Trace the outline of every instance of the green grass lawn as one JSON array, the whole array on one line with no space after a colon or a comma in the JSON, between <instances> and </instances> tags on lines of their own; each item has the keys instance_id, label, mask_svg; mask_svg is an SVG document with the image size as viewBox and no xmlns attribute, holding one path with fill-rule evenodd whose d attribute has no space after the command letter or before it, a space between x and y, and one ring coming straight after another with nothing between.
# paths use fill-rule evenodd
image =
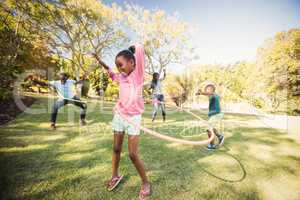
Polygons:
<instances>
[{"instance_id":1,"label":"green grass lawn","mask_svg":"<svg viewBox=\"0 0 300 200\"><path fill-rule=\"evenodd\" d=\"M125 179L119 187L112 192L106 191L105 184L111 175L112 133L110 126L112 115L112 104L107 103L103 105L94 101L90 103L87 117L88 125L84 127L78 127L78 109L72 106L68 106L61 110L58 116L58 129L54 131L49 131L49 113L33 114L23 113L15 120L0 129L0 199L76 199L109 199L132 200L137 198L141 183L139 177L128 156L127 140L124 144L120 169L121 174L126 175ZM204 147L183 146L158 140L142 133L140 143L140 154L144 161L152 184L153 193L151 199L181 200L190 199L268 199L296 199L300 199L300 142L286 133L266 127L255 116L226 114L224 122L226 139L225 145L215 152L207 152ZM159 118L153 125L150 121L150 114L151 106L147 106L147 111L144 115L144 121L145 125L166 134L182 138L193 140L206 138L203 125L187 114L168 109L168 121L164 125ZM47 100L42 97L31 108L38 109L48 109ZM201 111L200 115L205 118L205 112Z\"/></svg>"}]
</instances>

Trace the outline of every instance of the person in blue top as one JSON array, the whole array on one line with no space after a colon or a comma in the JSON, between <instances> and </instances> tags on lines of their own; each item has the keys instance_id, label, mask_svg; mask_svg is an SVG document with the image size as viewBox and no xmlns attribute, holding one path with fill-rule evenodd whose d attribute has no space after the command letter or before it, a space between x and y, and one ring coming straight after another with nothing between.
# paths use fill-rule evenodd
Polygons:
<instances>
[{"instance_id":1,"label":"person in blue top","mask_svg":"<svg viewBox=\"0 0 300 200\"><path fill-rule=\"evenodd\" d=\"M208 122L209 126L207 131L210 138L212 131L214 132L218 139L218 145L222 145L224 143L224 139L225 139L224 135L220 134L217 128L220 124L223 117L223 113L221 113L220 99L219 95L215 93L216 88L215 85L210 83L206 85L204 91L199 90L196 94L197 95L204 95L209 97L209 110L208 115L209 119ZM211 150L216 149L217 146L214 143L214 139L207 147L208 150Z\"/></svg>"},{"instance_id":2,"label":"person in blue top","mask_svg":"<svg viewBox=\"0 0 300 200\"><path fill-rule=\"evenodd\" d=\"M48 84L46 83L41 82L37 80L34 80L35 83L46 86L46 85L55 88L58 94L59 98L54 104L52 108L51 117L50 122L51 120L51 124L50 126L52 130L56 130L56 121L58 110L62 107L68 104L72 104L76 106L81 108L80 116L81 124L82 125L86 125L86 121L85 120L87 107L86 103L83 102L75 95L74 90L74 86L82 81L78 81L72 80L68 78L68 74L64 73L60 73L60 80L51 81L50 80Z\"/></svg>"},{"instance_id":3,"label":"person in blue top","mask_svg":"<svg viewBox=\"0 0 300 200\"><path fill-rule=\"evenodd\" d=\"M55 126L58 110L62 107L68 104L72 104L76 106L81 108L80 115L80 120L81 125L86 125L86 121L85 120L87 107L86 103L81 102L79 98L75 95L74 90L74 86L80 82L81 81L77 81L69 79L67 74L65 73L61 73L60 76L60 80L54 81L50 81L49 84L50 86L54 87L59 95L59 99L57 100L53 106L51 114L51 128L54 129L57 127Z\"/></svg>"}]
</instances>

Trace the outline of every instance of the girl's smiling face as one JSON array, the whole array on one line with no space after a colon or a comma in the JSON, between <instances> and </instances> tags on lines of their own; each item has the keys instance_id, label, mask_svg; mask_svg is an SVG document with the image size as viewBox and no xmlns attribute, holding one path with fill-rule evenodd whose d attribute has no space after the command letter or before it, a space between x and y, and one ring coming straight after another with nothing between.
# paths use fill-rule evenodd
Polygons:
<instances>
[{"instance_id":1,"label":"girl's smiling face","mask_svg":"<svg viewBox=\"0 0 300 200\"><path fill-rule=\"evenodd\" d=\"M133 59L129 59L124 57L124 56L120 55L122 56L117 56L115 60L115 63L120 73L124 73L124 74L128 75L133 71L135 67L135 63Z\"/></svg>"}]
</instances>

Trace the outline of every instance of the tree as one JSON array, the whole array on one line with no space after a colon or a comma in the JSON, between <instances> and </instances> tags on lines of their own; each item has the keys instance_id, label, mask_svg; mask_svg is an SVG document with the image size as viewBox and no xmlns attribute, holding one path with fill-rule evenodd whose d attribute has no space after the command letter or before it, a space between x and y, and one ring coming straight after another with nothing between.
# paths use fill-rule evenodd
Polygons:
<instances>
[{"instance_id":1,"label":"tree","mask_svg":"<svg viewBox=\"0 0 300 200\"><path fill-rule=\"evenodd\" d=\"M289 113L292 113L294 109L296 109L295 105L298 104L296 102L300 103L300 29L291 29L290 31L277 33L274 37L268 40L259 48L258 53L258 63L261 70L261 75L265 81L265 90L272 102L273 109L275 110L279 108L282 104L288 102L287 108Z\"/></svg>"},{"instance_id":2,"label":"tree","mask_svg":"<svg viewBox=\"0 0 300 200\"><path fill-rule=\"evenodd\" d=\"M87 73L89 67L86 63L90 53L94 52L101 56L112 48L118 45L119 40L124 38L123 32L117 28L116 23L121 16L117 6L108 7L96 0L73 0L45 1L41 0L33 1L26 0L21 2L16 0L10 0L19 13L23 15L31 26L36 27L40 31L40 35L46 39L52 50L56 54L61 58L70 61L74 74L78 79L81 73Z\"/></svg>"},{"instance_id":3,"label":"tree","mask_svg":"<svg viewBox=\"0 0 300 200\"><path fill-rule=\"evenodd\" d=\"M151 10L144 9L136 5L125 4L126 23L132 31L134 36L139 41L144 42L146 55L149 63L148 67L147 72L151 74L156 71L157 72L161 72L163 68L167 66L172 63L181 63L187 53L185 52L191 51L191 48L188 48L188 42L190 30L187 23L183 21L179 20L178 16L174 15L168 15L162 10Z\"/></svg>"},{"instance_id":4,"label":"tree","mask_svg":"<svg viewBox=\"0 0 300 200\"><path fill-rule=\"evenodd\" d=\"M94 70L88 77L91 82L92 87L93 87L98 94L99 96L101 89L104 93L105 92L107 88L109 83L109 79L107 73L105 73L102 69L98 68Z\"/></svg>"},{"instance_id":5,"label":"tree","mask_svg":"<svg viewBox=\"0 0 300 200\"><path fill-rule=\"evenodd\" d=\"M168 94L173 102L177 105L175 106L181 107L183 103L184 104L191 92L192 86L190 79L191 78L185 75L180 76L176 75L175 76L171 76L169 79L167 89L166 89Z\"/></svg>"},{"instance_id":6,"label":"tree","mask_svg":"<svg viewBox=\"0 0 300 200\"><path fill-rule=\"evenodd\" d=\"M52 57L49 49L44 40L41 39L36 33L34 29L28 32L27 25L24 21L23 16L18 14L14 10L10 10L3 4L0 8L0 19L1 23L0 30L0 41L1 45L0 50L0 64L1 68L0 83L0 99L10 98L13 90L13 85L17 77L17 75L28 69L45 68L52 67L54 68L58 65L57 60Z\"/></svg>"}]
</instances>

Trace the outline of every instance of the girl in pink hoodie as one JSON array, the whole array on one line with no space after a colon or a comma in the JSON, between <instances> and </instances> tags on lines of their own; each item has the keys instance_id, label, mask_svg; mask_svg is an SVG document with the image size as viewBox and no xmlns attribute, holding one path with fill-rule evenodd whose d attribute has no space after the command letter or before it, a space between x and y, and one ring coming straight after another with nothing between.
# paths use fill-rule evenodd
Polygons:
<instances>
[{"instance_id":1,"label":"girl in pink hoodie","mask_svg":"<svg viewBox=\"0 0 300 200\"><path fill-rule=\"evenodd\" d=\"M114 131L114 139L112 161L112 179L108 182L107 189L110 191L114 189L124 177L118 174L118 170L123 140L125 131L128 133L128 144L129 156L137 170L142 180L142 186L139 194L140 200L150 196L151 190L150 184L147 177L142 160L138 157L138 148L140 129L132 123L140 125L142 112L144 111L144 101L142 96L143 84L144 80L145 60L144 50L142 45L138 44L118 53L115 59L115 63L118 69L119 73L115 73L96 55L94 55L98 61L100 65L104 67L112 80L118 83L119 87L119 98L114 109L114 117L112 122L112 126ZM129 124L128 120L134 122Z\"/></svg>"}]
</instances>

